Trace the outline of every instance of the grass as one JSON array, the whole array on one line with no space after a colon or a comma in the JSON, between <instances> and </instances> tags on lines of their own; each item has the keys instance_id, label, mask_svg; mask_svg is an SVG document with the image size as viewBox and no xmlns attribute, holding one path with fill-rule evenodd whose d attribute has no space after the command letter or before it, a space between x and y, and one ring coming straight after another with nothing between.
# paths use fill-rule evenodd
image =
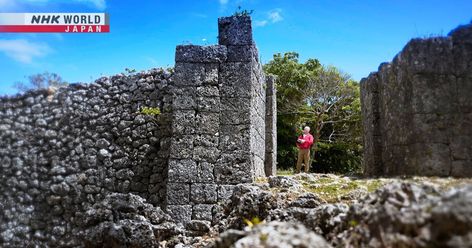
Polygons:
<instances>
[{"instance_id":1,"label":"grass","mask_svg":"<svg viewBox=\"0 0 472 248\"><path fill-rule=\"evenodd\" d=\"M352 200L349 195L358 190L361 191L373 192L385 184L386 182L379 179L352 179L345 177L329 176L331 177L320 177L313 181L303 181L302 184L307 191L314 193L324 200L329 203L341 202L348 203Z\"/></svg>"},{"instance_id":2,"label":"grass","mask_svg":"<svg viewBox=\"0 0 472 248\"><path fill-rule=\"evenodd\" d=\"M315 194L328 203L337 203L341 202L349 204L356 198L352 196L359 194L372 193L386 184L393 182L405 182L422 184L427 182L427 183L438 186L440 189L445 190L454 187L458 187L467 184L472 184L472 179L470 178L457 179L451 178L429 177L418 177L414 176L406 178L399 177L387 178L366 178L352 177L330 174L298 174L294 175L294 169L277 170L277 176L291 176L300 182L306 192L310 192ZM262 179L259 179L260 182L267 182ZM273 190L278 191L278 189Z\"/></svg>"},{"instance_id":3,"label":"grass","mask_svg":"<svg viewBox=\"0 0 472 248\"><path fill-rule=\"evenodd\" d=\"M289 176L294 174L294 170L292 169L278 169L276 173L277 176Z\"/></svg>"}]
</instances>

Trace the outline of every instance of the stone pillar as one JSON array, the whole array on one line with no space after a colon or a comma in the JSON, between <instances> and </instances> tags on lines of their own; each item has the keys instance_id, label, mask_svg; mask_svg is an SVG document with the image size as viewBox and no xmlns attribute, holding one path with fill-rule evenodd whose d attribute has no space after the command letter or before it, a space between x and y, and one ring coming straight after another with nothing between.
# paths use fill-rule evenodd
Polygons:
<instances>
[{"instance_id":1,"label":"stone pillar","mask_svg":"<svg viewBox=\"0 0 472 248\"><path fill-rule=\"evenodd\" d=\"M364 160L363 161L364 173L370 176L383 174L382 153L382 135L380 123L380 111L379 86L378 77L375 73L367 78L363 78L360 84L361 90L361 108L362 114L364 147L363 156Z\"/></svg>"},{"instance_id":2,"label":"stone pillar","mask_svg":"<svg viewBox=\"0 0 472 248\"><path fill-rule=\"evenodd\" d=\"M221 131L220 142L221 158L215 169L215 176L218 183L224 185L232 185L247 182L252 182L254 178L264 176L265 140L265 91L264 87L265 81L261 65L258 59L258 52L252 37L251 19L247 16L239 17L232 16L218 19L219 44L227 47L228 55L227 61L221 65L220 75L222 112L220 118L220 127ZM223 199L229 195L231 186L223 186L225 194L220 194L219 198Z\"/></svg>"},{"instance_id":3,"label":"stone pillar","mask_svg":"<svg viewBox=\"0 0 472 248\"><path fill-rule=\"evenodd\" d=\"M168 166L167 195L166 203L168 211L174 219L186 223L193 219L211 221L213 204L217 202L217 186L214 178L213 169L220 155L218 146L219 142L220 98L218 75L220 64L226 60L226 47L217 45L206 47L190 45L186 46L177 46L176 53L175 73L173 82L172 121L172 133Z\"/></svg>"},{"instance_id":4,"label":"stone pillar","mask_svg":"<svg viewBox=\"0 0 472 248\"><path fill-rule=\"evenodd\" d=\"M276 77L272 75L268 75L266 78L266 108L265 125L266 129L265 166L265 172L266 176L276 175L277 153L277 118L276 86Z\"/></svg>"},{"instance_id":5,"label":"stone pillar","mask_svg":"<svg viewBox=\"0 0 472 248\"><path fill-rule=\"evenodd\" d=\"M235 185L240 183L253 182L256 177L264 176L265 142L265 80L261 65L258 60L258 52L252 39L251 22L250 17L228 17L219 19L219 45L207 46L177 46L175 72L172 85L173 89L172 110L172 133L170 144L166 198L166 209L174 219L183 223L212 220L212 213L216 203L229 198Z\"/></svg>"}]
</instances>

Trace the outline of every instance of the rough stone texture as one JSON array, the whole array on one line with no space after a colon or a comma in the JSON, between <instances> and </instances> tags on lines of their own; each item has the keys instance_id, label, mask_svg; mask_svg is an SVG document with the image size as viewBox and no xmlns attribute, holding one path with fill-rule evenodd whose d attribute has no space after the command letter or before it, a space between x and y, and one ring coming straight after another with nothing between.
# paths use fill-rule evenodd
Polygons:
<instances>
[{"instance_id":1,"label":"rough stone texture","mask_svg":"<svg viewBox=\"0 0 472 248\"><path fill-rule=\"evenodd\" d=\"M439 192L437 188L429 186L404 183L394 183L386 186L373 194L369 195L351 206L344 218L344 223L335 228L330 229L335 233L330 236L335 237L333 243L343 246L349 244L355 247L470 247L472 243L472 212L472 189L470 185L463 187L452 189L443 193Z\"/></svg>"},{"instance_id":2,"label":"rough stone texture","mask_svg":"<svg viewBox=\"0 0 472 248\"><path fill-rule=\"evenodd\" d=\"M414 175L472 177L472 105L470 100L472 93L472 24L456 28L446 37L411 40L392 62L382 64L377 71L361 81L361 94L364 135L364 163L365 173L369 175Z\"/></svg>"},{"instance_id":3,"label":"rough stone texture","mask_svg":"<svg viewBox=\"0 0 472 248\"><path fill-rule=\"evenodd\" d=\"M222 233L216 243L216 247L233 247L237 248L256 247L260 248L267 247L284 247L291 248L289 247L320 248L328 248L333 247L328 244L324 238L303 226L303 225L296 223L272 221L271 222L258 225L253 229L246 231L229 230L224 233Z\"/></svg>"},{"instance_id":4,"label":"rough stone texture","mask_svg":"<svg viewBox=\"0 0 472 248\"><path fill-rule=\"evenodd\" d=\"M251 16L231 16L229 17L223 17L218 19L218 36L220 45L231 46L242 46L253 45L254 43L252 36Z\"/></svg>"},{"instance_id":5,"label":"rough stone texture","mask_svg":"<svg viewBox=\"0 0 472 248\"><path fill-rule=\"evenodd\" d=\"M269 177L269 183L238 184L231 198L224 203L214 222L215 233L222 233L212 247L231 247L244 239L252 244L247 247L261 245L255 242L267 241L281 238L280 242L284 242L284 232L280 233L281 237L272 234L265 240L268 231L265 226L275 222L299 223L322 237L334 247L469 247L472 243L472 188L470 179L438 178L434 179L422 177L416 177L408 179L383 179L386 185L379 187L376 191L356 196L358 198L344 202L327 203L321 198L324 194L308 192L313 188L299 185L312 185L313 181L305 179L298 175L291 177ZM253 227L245 223L244 218L254 222ZM290 230L290 224L283 224L283 229ZM255 217L259 218L260 224L254 221ZM302 228L299 233L305 233L306 228ZM380 179L366 179L371 182ZM261 232L260 226L266 230ZM338 177L341 181L347 179ZM255 240L256 235L261 239ZM352 182L359 179L352 178Z\"/></svg>"},{"instance_id":6,"label":"rough stone texture","mask_svg":"<svg viewBox=\"0 0 472 248\"><path fill-rule=\"evenodd\" d=\"M140 114L141 107L154 107L165 108L166 102L165 96L172 74L159 68L132 75L119 75L101 78L90 84L74 84L61 88L28 92L24 94L0 99L0 158L2 162L0 168L0 242L1 246L28 246L28 244L39 244L53 247L81 245L80 239L75 239L82 216L91 206L101 201L111 192L130 193L140 196L156 206L160 206L164 201L167 152L166 140L169 133L169 126L166 113L156 117Z\"/></svg>"},{"instance_id":7,"label":"rough stone texture","mask_svg":"<svg viewBox=\"0 0 472 248\"><path fill-rule=\"evenodd\" d=\"M112 193L106 196L104 200L95 204L84 213L81 219L81 229L77 234L84 240L86 247L103 247L114 243L114 247L159 247L158 242L183 232L160 208L156 208L149 204L145 203L141 197L131 194Z\"/></svg>"},{"instance_id":8,"label":"rough stone texture","mask_svg":"<svg viewBox=\"0 0 472 248\"><path fill-rule=\"evenodd\" d=\"M276 77L272 75L268 75L266 78L266 105L265 128L266 135L265 140L266 140L265 157L265 176L272 176L276 174L277 156L276 157L277 151L277 124L277 112L276 89Z\"/></svg>"},{"instance_id":9,"label":"rough stone texture","mask_svg":"<svg viewBox=\"0 0 472 248\"><path fill-rule=\"evenodd\" d=\"M205 213L203 210L212 210L217 202L225 200L231 195L232 185L244 182L252 182L256 177L265 176L264 165L266 149L270 149L271 155L274 154L273 145L266 148L265 144L266 124L266 101L265 78L258 60L258 53L252 39L251 22L250 17L230 17L219 19L219 45L207 46L177 46L175 72L172 90L172 129L168 180L166 204L169 212L176 220L187 224L198 232L205 228L203 222L195 222L190 220L212 221L211 211ZM183 214L182 208L193 209L189 213ZM274 97L275 91L271 91L270 97Z\"/></svg>"}]
</instances>

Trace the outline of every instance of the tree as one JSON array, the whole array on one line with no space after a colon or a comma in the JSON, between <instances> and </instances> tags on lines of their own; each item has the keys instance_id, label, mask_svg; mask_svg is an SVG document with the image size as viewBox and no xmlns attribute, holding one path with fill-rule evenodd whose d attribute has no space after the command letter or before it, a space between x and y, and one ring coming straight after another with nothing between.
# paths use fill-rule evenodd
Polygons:
<instances>
[{"instance_id":1,"label":"tree","mask_svg":"<svg viewBox=\"0 0 472 248\"><path fill-rule=\"evenodd\" d=\"M316 76L321 65L317 59L311 59L304 63L299 63L298 58L298 53L293 52L289 52L282 55L279 53L274 55L272 60L268 63L264 65L264 71L268 74L272 74L277 75L276 85L277 89L277 159L279 167L286 168L294 165L296 161L297 150L294 144L297 137L297 133L300 132L301 115L296 113L304 104L304 97L302 93L307 86L309 79Z\"/></svg>"},{"instance_id":2,"label":"tree","mask_svg":"<svg viewBox=\"0 0 472 248\"><path fill-rule=\"evenodd\" d=\"M315 140L319 142L330 143L344 143L347 145L356 145L361 143L361 125L360 95L359 84L355 81L351 80L349 75L341 72L336 68L332 66L322 67L316 77L310 79L304 92L304 99L307 103L300 109L300 113L303 117L301 118L307 123L311 123ZM318 149L318 143L315 143L313 147L314 152L310 161L314 161L315 156Z\"/></svg>"},{"instance_id":3,"label":"tree","mask_svg":"<svg viewBox=\"0 0 472 248\"><path fill-rule=\"evenodd\" d=\"M350 168L354 168L360 164L361 134L359 85L346 74L341 72L333 66L322 66L317 59L309 59L304 63L299 63L297 53L290 52L283 55L275 54L273 60L264 66L265 72L277 75L278 133L278 153L282 156L290 156L294 158L279 157L281 163L289 162L285 167L292 166L295 162L296 150L294 146L295 134L305 125L310 126L316 142L313 147L312 158L316 158L319 148L323 149L323 159L330 155L327 151L336 152L338 158L353 160L348 163L341 162L338 164L349 164ZM324 160L333 164L334 160ZM331 165L327 167L336 167L336 165Z\"/></svg>"},{"instance_id":4,"label":"tree","mask_svg":"<svg viewBox=\"0 0 472 248\"><path fill-rule=\"evenodd\" d=\"M42 89L46 89L50 87L55 87L55 88L67 85L68 83L61 78L58 74L54 73L44 72L45 73L40 73L28 76L28 84L22 83L24 82L18 82L13 86L21 92L24 92L30 90Z\"/></svg>"}]
</instances>

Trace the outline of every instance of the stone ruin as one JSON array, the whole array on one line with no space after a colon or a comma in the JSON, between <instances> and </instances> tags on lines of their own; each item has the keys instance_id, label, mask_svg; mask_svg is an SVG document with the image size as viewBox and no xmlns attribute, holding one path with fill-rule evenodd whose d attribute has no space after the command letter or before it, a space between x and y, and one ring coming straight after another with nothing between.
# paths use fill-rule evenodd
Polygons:
<instances>
[{"instance_id":1,"label":"stone ruin","mask_svg":"<svg viewBox=\"0 0 472 248\"><path fill-rule=\"evenodd\" d=\"M205 224L211 222L220 201L228 198L236 184L253 181L258 177L274 174L276 161L275 79L264 75L253 38L250 16L235 16L218 19L219 45L207 46L183 45L176 48L174 71L158 69L127 75L123 74L101 78L90 84L74 84L56 89L31 91L21 95L0 98L0 246L56 246L69 247L82 246L84 238L91 229L99 227L116 234L120 222L142 229L140 217L134 215L140 213L155 224L166 219L156 217L158 208L164 209L174 222L188 224L194 221ZM158 115L144 114L143 108L159 108L162 113ZM112 209L102 208L102 205L113 205Z\"/></svg>"},{"instance_id":2,"label":"stone ruin","mask_svg":"<svg viewBox=\"0 0 472 248\"><path fill-rule=\"evenodd\" d=\"M446 37L439 37L424 39L412 39L391 63L383 63L376 72L361 80L361 95L364 136L364 168L367 175L413 175L472 177L472 24L456 28Z\"/></svg>"}]
</instances>

